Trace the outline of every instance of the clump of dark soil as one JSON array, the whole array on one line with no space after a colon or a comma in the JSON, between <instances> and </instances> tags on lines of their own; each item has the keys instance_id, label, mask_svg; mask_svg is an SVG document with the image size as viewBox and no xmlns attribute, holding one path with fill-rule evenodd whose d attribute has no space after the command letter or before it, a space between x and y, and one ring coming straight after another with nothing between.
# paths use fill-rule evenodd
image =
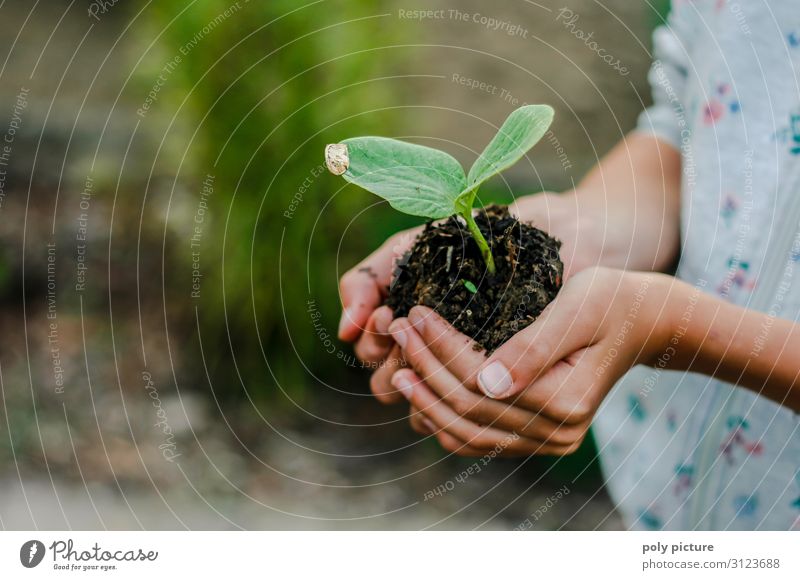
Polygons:
<instances>
[{"instance_id":1,"label":"clump of dark soil","mask_svg":"<svg viewBox=\"0 0 800 580\"><path fill-rule=\"evenodd\" d=\"M494 205L484 208L476 217L477 224L490 244L496 265L496 273L490 277L478 246L463 223L454 216L439 225L427 224L411 249L398 263L386 303L393 310L396 317L405 317L413 306L421 304L432 308L451 323L461 332L471 337L488 352L492 352L515 334L532 323L555 297L562 284L563 266L559 256L560 242L543 231L517 220L509 214L507 208Z\"/></svg>"}]
</instances>

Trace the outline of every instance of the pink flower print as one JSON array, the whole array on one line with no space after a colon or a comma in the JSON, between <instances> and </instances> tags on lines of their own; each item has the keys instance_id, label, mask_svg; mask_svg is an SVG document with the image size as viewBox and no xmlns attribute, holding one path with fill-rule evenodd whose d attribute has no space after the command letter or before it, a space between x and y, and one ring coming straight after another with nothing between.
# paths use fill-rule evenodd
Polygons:
<instances>
[{"instance_id":1,"label":"pink flower print","mask_svg":"<svg viewBox=\"0 0 800 580\"><path fill-rule=\"evenodd\" d=\"M715 99L708 102L703 109L703 123L707 125L712 125L723 116L725 109L724 105L718 100Z\"/></svg>"},{"instance_id":2,"label":"pink flower print","mask_svg":"<svg viewBox=\"0 0 800 580\"><path fill-rule=\"evenodd\" d=\"M732 113L738 113L741 109L740 103L735 97L732 85L727 82L718 82L713 91L713 95L707 102L703 110L703 122L707 125L712 125L718 120L723 117L727 110Z\"/></svg>"},{"instance_id":3,"label":"pink flower print","mask_svg":"<svg viewBox=\"0 0 800 580\"><path fill-rule=\"evenodd\" d=\"M674 495L679 497L684 495L691 488L694 471L693 466L684 464L680 464L675 469L676 482L674 486Z\"/></svg>"},{"instance_id":4,"label":"pink flower print","mask_svg":"<svg viewBox=\"0 0 800 580\"><path fill-rule=\"evenodd\" d=\"M717 84L716 90L716 94L721 98L722 98L731 93L732 88L730 84L726 82L721 82Z\"/></svg>"},{"instance_id":5,"label":"pink flower print","mask_svg":"<svg viewBox=\"0 0 800 580\"><path fill-rule=\"evenodd\" d=\"M724 199L721 206L720 213L727 227L731 227L732 220L736 213L740 205L738 197L733 194L727 194Z\"/></svg>"},{"instance_id":6,"label":"pink flower print","mask_svg":"<svg viewBox=\"0 0 800 580\"><path fill-rule=\"evenodd\" d=\"M748 441L745 434L749 427L747 421L740 417L729 417L728 422L729 434L720 446L720 452L724 457L730 466L735 463L733 455L736 448L744 450L747 455L760 455L763 451L763 445L758 441Z\"/></svg>"},{"instance_id":7,"label":"pink flower print","mask_svg":"<svg viewBox=\"0 0 800 580\"><path fill-rule=\"evenodd\" d=\"M677 426L677 413L673 409L669 409L666 414L666 422L667 426L670 431L674 432Z\"/></svg>"},{"instance_id":8,"label":"pink flower print","mask_svg":"<svg viewBox=\"0 0 800 580\"><path fill-rule=\"evenodd\" d=\"M755 286L755 279L748 278L749 262L738 262L733 258L729 258L728 263L729 270L725 278L717 288L717 293L722 297L726 298L730 293L731 288L743 289L751 292Z\"/></svg>"}]
</instances>

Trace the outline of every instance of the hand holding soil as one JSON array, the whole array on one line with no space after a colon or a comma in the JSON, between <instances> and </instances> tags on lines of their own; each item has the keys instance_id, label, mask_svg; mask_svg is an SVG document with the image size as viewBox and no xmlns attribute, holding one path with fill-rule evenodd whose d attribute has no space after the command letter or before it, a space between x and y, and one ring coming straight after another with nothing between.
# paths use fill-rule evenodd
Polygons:
<instances>
[{"instance_id":1,"label":"hand holding soil","mask_svg":"<svg viewBox=\"0 0 800 580\"><path fill-rule=\"evenodd\" d=\"M503 208L492 207L475 216L472 209L481 184L518 161L544 134L552 121L553 109L546 105L526 105L513 112L465 175L460 163L443 151L382 137L358 137L325 147L325 158L329 171L380 196L400 211L433 219L450 218L437 224L429 223L396 264L393 276L387 275L386 247L378 252L383 255L347 274L342 281L342 297L345 308L338 334L347 341L359 338L361 328L374 338L358 341L357 354L364 360L381 360L391 346L384 333L390 319L388 310L378 307L389 277L393 278L386 302L396 316L404 316L412 306L422 303L438 309L443 316L490 351L533 321L558 292L563 278L563 266L558 253L560 242L532 226L519 222Z\"/></svg>"},{"instance_id":2,"label":"hand holding soil","mask_svg":"<svg viewBox=\"0 0 800 580\"><path fill-rule=\"evenodd\" d=\"M355 352L359 359L376 368L371 380L372 391L381 402L389 404L404 400L391 384L391 377L401 364L399 352L387 330L394 316L390 308L382 305L387 296L396 262L410 249L422 228L414 228L394 235L368 257L344 274L340 283L343 311L338 337L349 342L355 341ZM591 210L586 203L578 203L573 192L557 193L544 192L522 197L508 209L521 221L536 225L563 242L560 253L563 264L565 280L581 270L598 263L598 254L605 228L597 216L602 214Z\"/></svg>"},{"instance_id":3,"label":"hand holding soil","mask_svg":"<svg viewBox=\"0 0 800 580\"><path fill-rule=\"evenodd\" d=\"M426 428L420 428L421 417L412 417L412 425L421 433L434 434L445 449L461 455L481 455L501 444L505 454L533 454L566 455L579 447L602 400L620 377L635 364L652 362L670 338L668 319L656 315L665 302L669 286L666 276L624 272L605 268L590 268L573 277L539 319L513 337L488 358L473 349L474 344L430 309L420 306L413 308L407 319L396 319L389 328L410 368L396 371L391 382L424 417ZM630 317L635 306L636 317Z\"/></svg>"}]
</instances>

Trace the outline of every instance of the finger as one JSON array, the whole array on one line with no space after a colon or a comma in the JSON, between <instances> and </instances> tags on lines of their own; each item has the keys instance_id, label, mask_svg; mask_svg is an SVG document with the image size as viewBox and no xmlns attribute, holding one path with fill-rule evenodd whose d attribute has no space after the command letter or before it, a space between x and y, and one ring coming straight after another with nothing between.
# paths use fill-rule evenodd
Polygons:
<instances>
[{"instance_id":1,"label":"finger","mask_svg":"<svg viewBox=\"0 0 800 580\"><path fill-rule=\"evenodd\" d=\"M451 407L456 414L465 417L478 424L509 431L515 431L527 437L555 444L571 443L576 431L572 426L565 428L561 422L556 422L546 416L499 401L493 400L469 390L454 376L443 365L427 346L415 329L402 319L398 319L390 327L396 336L402 333L405 338L399 339L405 342L404 359L430 390Z\"/></svg>"},{"instance_id":2,"label":"finger","mask_svg":"<svg viewBox=\"0 0 800 580\"><path fill-rule=\"evenodd\" d=\"M468 457L484 457L491 458L490 452L495 450L477 449L473 447L444 431L439 430L436 437L442 447L446 450L457 455ZM581 446L577 444L568 446L542 448L536 455L555 456L561 457L574 453ZM527 457L535 454L524 450L507 448L501 451L504 457Z\"/></svg>"},{"instance_id":3,"label":"finger","mask_svg":"<svg viewBox=\"0 0 800 580\"><path fill-rule=\"evenodd\" d=\"M379 401L384 404L395 404L403 401L404 397L398 392L391 382L392 375L404 365L401 352L399 347L395 345L388 356L373 373L370 379L370 387L372 392Z\"/></svg>"},{"instance_id":4,"label":"finger","mask_svg":"<svg viewBox=\"0 0 800 580\"><path fill-rule=\"evenodd\" d=\"M404 369L394 374L393 381L396 387L409 401L432 421L437 428L445 431L475 449L500 452L506 449L530 455L544 453L564 453L566 446L533 440L520 435L488 427L482 427L458 415L429 389L411 369Z\"/></svg>"},{"instance_id":5,"label":"finger","mask_svg":"<svg viewBox=\"0 0 800 580\"><path fill-rule=\"evenodd\" d=\"M479 347L476 351L476 343L471 339L457 330L449 323L430 308L423 306L416 306L409 311L408 320L420 336L434 357L444 365L463 385L472 390L478 392L477 380L477 371L486 360L485 352Z\"/></svg>"},{"instance_id":6,"label":"finger","mask_svg":"<svg viewBox=\"0 0 800 580\"><path fill-rule=\"evenodd\" d=\"M559 195L547 192L541 192L536 194L521 196L508 206L509 212L513 216L522 221L527 222L532 222L546 231L550 231L550 218L552 211L551 205L554 199Z\"/></svg>"},{"instance_id":7,"label":"finger","mask_svg":"<svg viewBox=\"0 0 800 580\"><path fill-rule=\"evenodd\" d=\"M391 281L395 260L401 257L411 246L422 228L414 228L391 236L384 244L359 264L344 274L340 282L340 291L343 310L338 331L338 335L341 340L352 342L360 336L370 315L381 303Z\"/></svg>"},{"instance_id":8,"label":"finger","mask_svg":"<svg viewBox=\"0 0 800 580\"><path fill-rule=\"evenodd\" d=\"M355 354L361 360L368 363L377 363L386 358L395 343L388 331L389 326L392 322L393 316L391 309L386 306L381 306L372 313L367 321L364 331L358 339L355 346Z\"/></svg>"},{"instance_id":9,"label":"finger","mask_svg":"<svg viewBox=\"0 0 800 580\"><path fill-rule=\"evenodd\" d=\"M595 373L605 353L599 348L584 348L558 362L536 380L534 384L514 399L515 405L523 404L529 407L540 409L539 417L546 416L559 425L558 431L567 437L571 435L573 439L582 438L603 398L608 389L598 389L596 383L608 379Z\"/></svg>"},{"instance_id":10,"label":"finger","mask_svg":"<svg viewBox=\"0 0 800 580\"><path fill-rule=\"evenodd\" d=\"M413 406L411 406L409 412L409 422L413 430L421 435L433 435L437 430L435 425Z\"/></svg>"},{"instance_id":11,"label":"finger","mask_svg":"<svg viewBox=\"0 0 800 580\"><path fill-rule=\"evenodd\" d=\"M480 390L490 397L503 399L514 396L531 384L557 362L574 352L591 344L598 324L592 319L583 321L578 318L578 311L582 302L582 293L571 293L566 286L563 291L545 309L539 318L526 328L516 334L492 354L479 370L477 382Z\"/></svg>"},{"instance_id":12,"label":"finger","mask_svg":"<svg viewBox=\"0 0 800 580\"><path fill-rule=\"evenodd\" d=\"M338 329L338 335L341 340L351 342L360 336L371 314L382 302L382 297L380 289L374 278L374 274L365 267L357 267L344 274L340 282L340 293L343 306L343 310Z\"/></svg>"},{"instance_id":13,"label":"finger","mask_svg":"<svg viewBox=\"0 0 800 580\"><path fill-rule=\"evenodd\" d=\"M460 456L471 457L481 457L485 455L485 451L473 448L466 443L451 435L444 431L439 430L436 435L437 440L444 449L449 452Z\"/></svg>"},{"instance_id":14,"label":"finger","mask_svg":"<svg viewBox=\"0 0 800 580\"><path fill-rule=\"evenodd\" d=\"M457 391L463 391L461 383L427 348L419 335L405 318L400 318L393 321L389 328L389 332L400 347L404 358L424 380L434 386L435 390L440 397L446 399L451 397L455 398ZM464 400L476 401L478 397Z\"/></svg>"}]
</instances>

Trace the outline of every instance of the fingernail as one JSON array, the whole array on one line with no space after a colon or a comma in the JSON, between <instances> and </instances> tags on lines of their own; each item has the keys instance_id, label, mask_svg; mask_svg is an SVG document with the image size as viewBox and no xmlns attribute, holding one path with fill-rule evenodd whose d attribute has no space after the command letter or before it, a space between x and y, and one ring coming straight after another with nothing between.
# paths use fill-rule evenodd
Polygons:
<instances>
[{"instance_id":1,"label":"fingernail","mask_svg":"<svg viewBox=\"0 0 800 580\"><path fill-rule=\"evenodd\" d=\"M494 361L479 372L478 383L482 391L490 398L497 398L502 396L510 390L513 385L511 375L505 366L499 361Z\"/></svg>"},{"instance_id":2,"label":"fingernail","mask_svg":"<svg viewBox=\"0 0 800 580\"><path fill-rule=\"evenodd\" d=\"M393 320L392 315L390 311L385 311L375 319L375 331L380 334L387 334L389 326Z\"/></svg>"},{"instance_id":3,"label":"fingernail","mask_svg":"<svg viewBox=\"0 0 800 580\"><path fill-rule=\"evenodd\" d=\"M404 330L399 329L392 332L392 336L396 342L400 345L401 349L405 349L407 342L407 336Z\"/></svg>"},{"instance_id":4,"label":"fingernail","mask_svg":"<svg viewBox=\"0 0 800 580\"><path fill-rule=\"evenodd\" d=\"M432 434L437 432L438 430L435 424L430 420L426 418L422 418L421 422L431 433Z\"/></svg>"},{"instance_id":5,"label":"fingernail","mask_svg":"<svg viewBox=\"0 0 800 580\"><path fill-rule=\"evenodd\" d=\"M422 334L424 327L424 314L419 311L419 309L412 309L409 314L408 319L411 325L416 329L418 333Z\"/></svg>"},{"instance_id":6,"label":"fingernail","mask_svg":"<svg viewBox=\"0 0 800 580\"><path fill-rule=\"evenodd\" d=\"M404 396L408 399L410 399L413 393L413 384L401 374L396 374L392 378L391 382L394 387Z\"/></svg>"},{"instance_id":7,"label":"fingernail","mask_svg":"<svg viewBox=\"0 0 800 580\"><path fill-rule=\"evenodd\" d=\"M345 309L342 314L339 325L338 330L339 336L352 322L352 316L354 309L353 305Z\"/></svg>"}]
</instances>

